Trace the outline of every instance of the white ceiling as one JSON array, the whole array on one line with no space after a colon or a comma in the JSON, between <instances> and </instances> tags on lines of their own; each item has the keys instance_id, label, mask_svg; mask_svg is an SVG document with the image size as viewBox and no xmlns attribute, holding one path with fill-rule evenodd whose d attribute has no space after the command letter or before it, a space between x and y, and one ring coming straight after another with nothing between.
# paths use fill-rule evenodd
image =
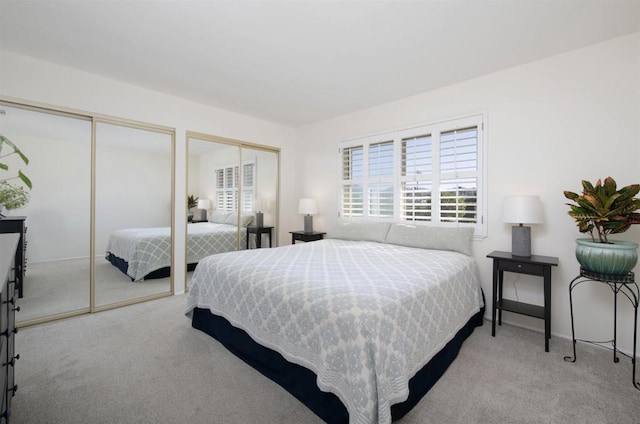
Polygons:
<instances>
[{"instance_id":1,"label":"white ceiling","mask_svg":"<svg viewBox=\"0 0 640 424\"><path fill-rule=\"evenodd\" d=\"M640 0L568 1L485 0L413 1L137 1L0 0L0 48L93 73L220 108L292 126L300 126L405 97L634 32L640 31Z\"/></svg>"}]
</instances>

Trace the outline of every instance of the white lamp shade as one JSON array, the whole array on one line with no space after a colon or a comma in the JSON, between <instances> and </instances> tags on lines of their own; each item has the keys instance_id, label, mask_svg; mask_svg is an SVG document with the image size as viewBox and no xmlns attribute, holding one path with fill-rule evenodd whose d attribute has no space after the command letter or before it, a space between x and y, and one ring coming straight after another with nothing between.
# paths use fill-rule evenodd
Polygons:
<instances>
[{"instance_id":1,"label":"white lamp shade","mask_svg":"<svg viewBox=\"0 0 640 424\"><path fill-rule=\"evenodd\" d=\"M211 205L211 201L207 199L199 199L197 205L197 209L203 209L207 210L209 209Z\"/></svg>"},{"instance_id":2,"label":"white lamp shade","mask_svg":"<svg viewBox=\"0 0 640 424\"><path fill-rule=\"evenodd\" d=\"M544 222L543 216L542 205L539 196L529 195L521 195L517 196L506 196L503 201L502 219L505 223L528 224L538 224Z\"/></svg>"},{"instance_id":3,"label":"white lamp shade","mask_svg":"<svg viewBox=\"0 0 640 424\"><path fill-rule=\"evenodd\" d=\"M253 202L253 210L256 212L262 212L264 208L265 210L266 205L266 201L262 199L258 198L255 198Z\"/></svg>"},{"instance_id":4,"label":"white lamp shade","mask_svg":"<svg viewBox=\"0 0 640 424\"><path fill-rule=\"evenodd\" d=\"M300 198L299 207L299 214L313 215L318 213L316 200L312 199L305 198L301 199Z\"/></svg>"}]
</instances>

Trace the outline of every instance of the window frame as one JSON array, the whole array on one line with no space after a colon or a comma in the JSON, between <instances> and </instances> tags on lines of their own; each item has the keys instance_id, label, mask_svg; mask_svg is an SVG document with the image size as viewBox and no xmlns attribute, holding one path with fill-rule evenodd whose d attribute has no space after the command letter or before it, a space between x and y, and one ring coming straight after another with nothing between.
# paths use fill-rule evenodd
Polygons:
<instances>
[{"instance_id":1,"label":"window frame","mask_svg":"<svg viewBox=\"0 0 640 424\"><path fill-rule=\"evenodd\" d=\"M242 165L232 164L221 166L216 166L214 169L215 189L214 194L216 210L224 212L237 213L239 208L243 214L252 212L256 189L255 183L257 168L255 159L243 161ZM244 175L241 179L240 172L244 172L244 168L248 165L252 167L252 185L246 185ZM223 181L223 185L221 189L218 185L219 182L218 177L220 171L222 173ZM231 185L227 186L226 183L228 181L227 174L230 169L231 173ZM251 194L248 205L244 205L246 194L250 192ZM220 193L222 193L222 200L224 207L221 209L218 202ZM229 197L234 207L233 209L226 208ZM242 188L239 183L242 178Z\"/></svg>"},{"instance_id":2,"label":"window frame","mask_svg":"<svg viewBox=\"0 0 640 424\"><path fill-rule=\"evenodd\" d=\"M346 220L360 220L394 222L404 222L420 225L428 225L450 227L474 227L474 239L482 239L487 237L487 184L486 112L481 112L470 115L442 121L341 141L338 149L339 163L338 218ZM429 220L406 220L403 211L403 184L415 181L415 174L403 176L402 157L402 145L404 140L427 135L431 136L431 173L424 176L424 180L431 184L430 194L431 198ZM393 216L387 217L376 216L369 213L369 188L379 180L388 182L388 179L369 176L369 146L393 140ZM442 182L450 179L476 178L476 223L465 223L460 221L460 217L456 217L454 222L443 222L441 195L443 188ZM440 168L441 134L473 127L477 128L476 143L476 171L465 170L448 172ZM345 178L344 159L344 149L352 149L362 147L362 175L355 178ZM362 187L362 206L360 214L349 213L345 215L345 199L344 194L347 186L353 188L356 184ZM351 202L351 210L360 208L354 208Z\"/></svg>"}]
</instances>

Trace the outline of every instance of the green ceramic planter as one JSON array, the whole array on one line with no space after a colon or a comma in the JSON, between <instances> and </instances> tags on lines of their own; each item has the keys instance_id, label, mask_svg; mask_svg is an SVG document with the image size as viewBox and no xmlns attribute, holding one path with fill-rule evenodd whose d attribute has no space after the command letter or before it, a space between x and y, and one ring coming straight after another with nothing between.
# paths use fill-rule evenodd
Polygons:
<instances>
[{"instance_id":1,"label":"green ceramic planter","mask_svg":"<svg viewBox=\"0 0 640 424\"><path fill-rule=\"evenodd\" d=\"M576 239L576 257L581 267L586 270L603 274L616 275L624 275L631 271L636 264L638 259L637 251L638 247L637 243L628 241L612 240L607 244L594 242L590 239Z\"/></svg>"}]
</instances>

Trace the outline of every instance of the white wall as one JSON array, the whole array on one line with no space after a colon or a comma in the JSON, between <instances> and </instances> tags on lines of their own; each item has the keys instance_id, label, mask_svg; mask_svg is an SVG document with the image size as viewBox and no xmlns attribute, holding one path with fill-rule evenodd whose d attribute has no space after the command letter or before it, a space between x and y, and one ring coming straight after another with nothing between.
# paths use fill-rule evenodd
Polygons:
<instances>
[{"instance_id":1,"label":"white wall","mask_svg":"<svg viewBox=\"0 0 640 424\"><path fill-rule=\"evenodd\" d=\"M199 199L202 195L200 192L200 157L197 155L189 155L188 160L188 185L187 194L197 196Z\"/></svg>"},{"instance_id":2,"label":"white wall","mask_svg":"<svg viewBox=\"0 0 640 424\"><path fill-rule=\"evenodd\" d=\"M510 226L501 222L501 202L504 196L514 194L536 194L542 198L546 223L532 227L532 250L534 254L559 257L560 264L553 272L552 297L552 332L563 337L571 336L568 284L580 271L574 256L574 239L580 236L573 222L567 215L563 190L579 191L581 179L593 180L611 175L622 185L640 182L640 33L542 60L326 121L300 129L296 161L297 197L313 197L319 200L319 215L314 218L314 228L327 231L336 223L338 207L338 144L342 140L486 111L488 115L486 144L488 149L488 238L473 244L474 255L480 268L483 289L489 302L491 298L491 262L485 256L493 250L511 251ZM603 340L612 338L612 296L609 288L589 285L575 292L578 338ZM537 277L521 276L516 284L518 300L542 305L542 283ZM629 351L632 345L632 309L622 296L619 307L619 345ZM543 331L542 320L505 313L505 321L511 321ZM506 274L505 297L515 298L514 284L516 274ZM620 239L640 241L640 227L619 235ZM541 350L545 344L540 336Z\"/></svg>"},{"instance_id":3,"label":"white wall","mask_svg":"<svg viewBox=\"0 0 640 424\"><path fill-rule=\"evenodd\" d=\"M171 222L171 166L170 153L124 148L118 146L102 145L98 142L96 154L96 218L95 233L96 253L99 257L104 256L109 238L113 231L128 228L168 227ZM168 141L163 138L162 142Z\"/></svg>"},{"instance_id":4,"label":"white wall","mask_svg":"<svg viewBox=\"0 0 640 424\"><path fill-rule=\"evenodd\" d=\"M285 222L291 218L296 200L293 196L294 130L284 126L192 102L179 98L125 84L96 75L38 60L6 51L0 51L0 95L53 105L82 110L176 128L175 208L174 212L175 232L175 283L176 293L184 289L184 248L186 213L181 199L186 199L186 131L192 131L281 148L281 220ZM281 226L279 239L287 240L285 226Z\"/></svg>"},{"instance_id":5,"label":"white wall","mask_svg":"<svg viewBox=\"0 0 640 424\"><path fill-rule=\"evenodd\" d=\"M90 251L89 237L90 233L90 166L91 162L90 139L90 123L83 121L86 126L87 143L38 137L20 137L18 145L30 161L30 166L22 168L32 181L31 200L25 208L13 211L12 215L27 215L28 262L33 263L72 258L88 258ZM70 163L79 165L69 167Z\"/></svg>"},{"instance_id":6,"label":"white wall","mask_svg":"<svg viewBox=\"0 0 640 424\"><path fill-rule=\"evenodd\" d=\"M566 189L579 190L581 178L593 180L610 175L623 184L640 182L640 33L610 41L333 119L297 130L203 105L0 50L0 94L8 96L154 123L176 128L176 207L174 213L176 225L176 290L183 288L185 210L180 200L186 197L186 169L185 134L187 130L280 147L280 241L287 242L287 232L300 227L302 219L296 212L299 197L315 197L319 202L319 215L314 218L314 228L327 230L336 222L338 175L337 147L341 140L485 111L488 115L487 141L488 155L488 238L474 243L474 255L478 263L487 300L491 295L491 264L485 255L493 250L510 250L510 227L499 220L502 197L512 194L538 194L543 199L546 222L533 228L533 253L560 257L560 265L553 273L552 332L563 337L571 336L567 286L579 269L574 257L574 239L580 235L566 213L562 191ZM588 286L576 297L579 338L610 338L612 311L610 291L604 287ZM537 278L522 276L517 283L519 300L540 304L542 300L541 284ZM619 320L619 343L627 351L631 346L631 308L621 300ZM505 319L542 330L542 321L505 313ZM634 228L618 238L640 241L640 228ZM505 296L514 297L514 276L507 276Z\"/></svg>"}]
</instances>

